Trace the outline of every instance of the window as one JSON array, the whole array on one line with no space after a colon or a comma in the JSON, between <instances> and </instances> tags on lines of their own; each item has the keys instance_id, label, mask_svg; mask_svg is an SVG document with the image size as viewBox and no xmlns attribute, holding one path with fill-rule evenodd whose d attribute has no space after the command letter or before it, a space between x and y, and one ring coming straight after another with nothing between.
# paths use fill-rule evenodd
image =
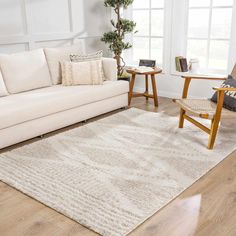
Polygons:
<instances>
[{"instance_id":1,"label":"window","mask_svg":"<svg viewBox=\"0 0 236 236\"><path fill-rule=\"evenodd\" d=\"M132 50L125 55L127 61L132 64L137 64L140 59L153 59L157 61L158 65L162 65L163 61L163 54L164 32L164 0L134 0L133 5L128 14L137 24L136 30L139 31L133 35L131 40L133 45Z\"/></svg>"},{"instance_id":2,"label":"window","mask_svg":"<svg viewBox=\"0 0 236 236\"><path fill-rule=\"evenodd\" d=\"M193 58L198 58L200 62L200 67L209 71L214 71L218 72L223 71L227 71L228 68L229 52L231 36L232 20L233 4L234 4L233 0L189 0L188 13L187 41L187 55L188 59Z\"/></svg>"}]
</instances>

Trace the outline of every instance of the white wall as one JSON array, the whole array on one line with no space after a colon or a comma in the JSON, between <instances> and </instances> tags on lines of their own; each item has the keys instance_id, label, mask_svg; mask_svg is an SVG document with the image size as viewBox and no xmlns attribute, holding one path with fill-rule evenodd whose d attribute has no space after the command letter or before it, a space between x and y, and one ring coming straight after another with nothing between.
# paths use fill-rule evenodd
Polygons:
<instances>
[{"instance_id":1,"label":"white wall","mask_svg":"<svg viewBox=\"0 0 236 236\"><path fill-rule=\"evenodd\" d=\"M11 53L43 47L48 47L61 46L71 44L79 39L84 41L84 46L88 52L104 48L104 44L100 40L101 34L109 29L110 10L105 8L104 5L103 0L0 0L0 53Z\"/></svg>"}]
</instances>

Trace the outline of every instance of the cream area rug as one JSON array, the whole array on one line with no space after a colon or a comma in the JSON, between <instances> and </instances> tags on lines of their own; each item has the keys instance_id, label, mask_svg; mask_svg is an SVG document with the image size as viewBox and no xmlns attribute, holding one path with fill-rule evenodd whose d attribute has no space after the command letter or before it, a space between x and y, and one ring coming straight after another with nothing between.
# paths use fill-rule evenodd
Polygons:
<instances>
[{"instance_id":1,"label":"cream area rug","mask_svg":"<svg viewBox=\"0 0 236 236\"><path fill-rule=\"evenodd\" d=\"M156 113L147 112L136 109L129 109L106 118L34 143L13 150L0 155L0 179L4 182L41 202L102 235L111 236L121 236L126 235L164 206L221 161L236 148L236 132L226 127L220 131L214 151L206 150L207 137L204 133L186 122L185 129L178 129L178 118Z\"/></svg>"}]
</instances>

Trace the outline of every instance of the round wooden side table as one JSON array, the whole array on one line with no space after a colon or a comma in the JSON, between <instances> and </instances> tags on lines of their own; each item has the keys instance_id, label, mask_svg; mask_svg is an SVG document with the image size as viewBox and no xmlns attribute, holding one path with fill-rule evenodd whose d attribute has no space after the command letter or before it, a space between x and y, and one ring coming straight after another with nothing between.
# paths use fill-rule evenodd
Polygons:
<instances>
[{"instance_id":1,"label":"round wooden side table","mask_svg":"<svg viewBox=\"0 0 236 236\"><path fill-rule=\"evenodd\" d=\"M131 103L131 101L133 97L145 97L147 101L150 98L154 99L155 108L156 107L158 107L158 97L156 84L155 77L156 75L161 73L162 71L162 69L158 68L154 68L154 71L149 72L145 72L141 73L134 69L126 69L127 73L131 74L132 76L130 84L129 99L129 106ZM133 93L134 84L136 79L137 74L138 75L144 75L145 81L145 86L146 88L144 93ZM153 94L149 94L149 75L151 78Z\"/></svg>"}]
</instances>

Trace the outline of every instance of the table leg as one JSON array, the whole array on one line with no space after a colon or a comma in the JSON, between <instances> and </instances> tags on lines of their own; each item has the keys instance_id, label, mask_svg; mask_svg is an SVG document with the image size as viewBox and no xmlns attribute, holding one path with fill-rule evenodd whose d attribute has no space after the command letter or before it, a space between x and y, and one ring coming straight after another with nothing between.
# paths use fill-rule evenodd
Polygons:
<instances>
[{"instance_id":1,"label":"table leg","mask_svg":"<svg viewBox=\"0 0 236 236\"><path fill-rule=\"evenodd\" d=\"M129 98L128 103L130 107L132 97L133 95L133 91L136 75L134 74L132 74L132 76L130 84Z\"/></svg>"},{"instance_id":2,"label":"table leg","mask_svg":"<svg viewBox=\"0 0 236 236\"><path fill-rule=\"evenodd\" d=\"M156 86L155 75L151 75L152 84L153 94L155 107L158 107L158 99L157 90Z\"/></svg>"},{"instance_id":3,"label":"table leg","mask_svg":"<svg viewBox=\"0 0 236 236\"><path fill-rule=\"evenodd\" d=\"M145 93L148 95L149 91L149 85L148 81L149 83L148 79L148 75L145 75L145 83L146 87L145 85L146 88ZM146 100L147 102L149 98L148 97L148 96L146 96Z\"/></svg>"}]
</instances>

